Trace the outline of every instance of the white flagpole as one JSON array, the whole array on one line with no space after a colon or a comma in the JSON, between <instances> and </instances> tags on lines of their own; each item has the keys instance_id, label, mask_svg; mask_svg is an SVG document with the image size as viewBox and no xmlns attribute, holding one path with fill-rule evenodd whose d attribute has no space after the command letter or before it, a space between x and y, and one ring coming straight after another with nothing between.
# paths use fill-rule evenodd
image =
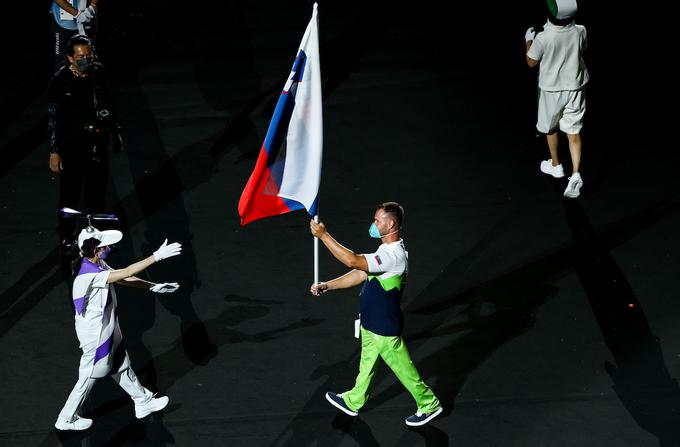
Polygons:
<instances>
[{"instance_id":1,"label":"white flagpole","mask_svg":"<svg viewBox=\"0 0 680 447\"><path fill-rule=\"evenodd\" d=\"M319 239L316 237L314 237L314 284L319 284ZM319 222L318 211L318 191L317 193L317 213L314 217L314 221L317 223ZM313 15L316 16L317 12L317 8L318 6L316 1L313 6ZM318 18L317 20L317 27L318 25Z\"/></svg>"},{"instance_id":2,"label":"white flagpole","mask_svg":"<svg viewBox=\"0 0 680 447\"><path fill-rule=\"evenodd\" d=\"M314 237L314 284L318 284L319 280L319 264L318 260L319 254L319 239L316 237ZM314 216L314 220L317 224L319 222L318 214Z\"/></svg>"}]
</instances>

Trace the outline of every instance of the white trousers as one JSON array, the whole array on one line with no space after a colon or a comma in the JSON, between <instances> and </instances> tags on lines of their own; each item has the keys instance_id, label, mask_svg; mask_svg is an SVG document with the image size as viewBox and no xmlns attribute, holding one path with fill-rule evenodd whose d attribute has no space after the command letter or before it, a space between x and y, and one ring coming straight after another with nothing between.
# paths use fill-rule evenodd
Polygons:
<instances>
[{"instance_id":1,"label":"white trousers","mask_svg":"<svg viewBox=\"0 0 680 447\"><path fill-rule=\"evenodd\" d=\"M96 344L94 349L83 350L83 354L80 361L79 374L78 380L75 385L59 415L59 418L69 422L73 421L78 413L82 405L98 378L91 377L96 348ZM144 404L151 400L153 396L152 392L142 386L133 370L129 366L130 362L127 352L125 352L125 359L122 364L125 366L111 376L132 399L136 405Z\"/></svg>"}]
</instances>

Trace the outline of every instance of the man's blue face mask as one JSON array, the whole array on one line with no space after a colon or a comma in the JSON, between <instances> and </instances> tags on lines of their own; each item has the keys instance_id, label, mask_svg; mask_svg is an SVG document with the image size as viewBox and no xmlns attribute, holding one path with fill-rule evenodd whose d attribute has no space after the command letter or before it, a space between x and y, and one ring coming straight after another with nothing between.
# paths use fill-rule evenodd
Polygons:
<instances>
[{"instance_id":1,"label":"man's blue face mask","mask_svg":"<svg viewBox=\"0 0 680 447\"><path fill-rule=\"evenodd\" d=\"M371 238L380 239L383 237L388 236L392 234L397 233L400 229L395 230L391 232L384 234L381 235L375 223L372 223L370 227L369 228L369 234Z\"/></svg>"},{"instance_id":2,"label":"man's blue face mask","mask_svg":"<svg viewBox=\"0 0 680 447\"><path fill-rule=\"evenodd\" d=\"M370 227L369 228L369 234L371 238L374 238L379 239L382 237L375 223L372 223Z\"/></svg>"}]
</instances>

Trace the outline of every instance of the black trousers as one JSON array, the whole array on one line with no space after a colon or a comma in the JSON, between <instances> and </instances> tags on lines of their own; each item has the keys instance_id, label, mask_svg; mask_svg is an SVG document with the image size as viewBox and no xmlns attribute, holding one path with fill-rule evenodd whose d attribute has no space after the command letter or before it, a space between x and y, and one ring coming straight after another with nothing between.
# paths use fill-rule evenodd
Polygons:
<instances>
[{"instance_id":1,"label":"black trousers","mask_svg":"<svg viewBox=\"0 0 680 447\"><path fill-rule=\"evenodd\" d=\"M89 213L108 213L105 202L109 175L108 156L108 148L106 144L100 143L93 152L93 146L88 146L76 148L71 147L69 152L62 155L63 170L60 176L60 186L58 210L58 225L57 230L61 241L73 241L77 240L76 227L78 224L78 231L87 224L71 218L63 218L60 212L61 208L66 207Z\"/></svg>"}]
</instances>

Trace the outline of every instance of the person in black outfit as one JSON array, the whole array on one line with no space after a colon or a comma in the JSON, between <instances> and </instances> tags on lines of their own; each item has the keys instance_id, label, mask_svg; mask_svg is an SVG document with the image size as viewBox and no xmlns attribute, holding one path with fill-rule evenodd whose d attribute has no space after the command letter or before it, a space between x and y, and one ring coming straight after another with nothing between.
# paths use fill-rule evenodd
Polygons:
<instances>
[{"instance_id":1,"label":"person in black outfit","mask_svg":"<svg viewBox=\"0 0 680 447\"><path fill-rule=\"evenodd\" d=\"M60 177L59 209L66 207L84 210L89 213L105 212L105 198L108 179L108 152L110 140L114 141L114 150L120 150L122 143L107 73L104 66L94 61L90 39L83 35L75 35L69 41L67 47L67 57L69 64L59 69L52 78L48 90L48 124L50 155L48 168ZM70 257L77 248L74 243L75 237L75 221L62 218L58 211L58 232L60 236L62 255ZM80 206L81 195L84 196L84 208Z\"/></svg>"}]
</instances>

